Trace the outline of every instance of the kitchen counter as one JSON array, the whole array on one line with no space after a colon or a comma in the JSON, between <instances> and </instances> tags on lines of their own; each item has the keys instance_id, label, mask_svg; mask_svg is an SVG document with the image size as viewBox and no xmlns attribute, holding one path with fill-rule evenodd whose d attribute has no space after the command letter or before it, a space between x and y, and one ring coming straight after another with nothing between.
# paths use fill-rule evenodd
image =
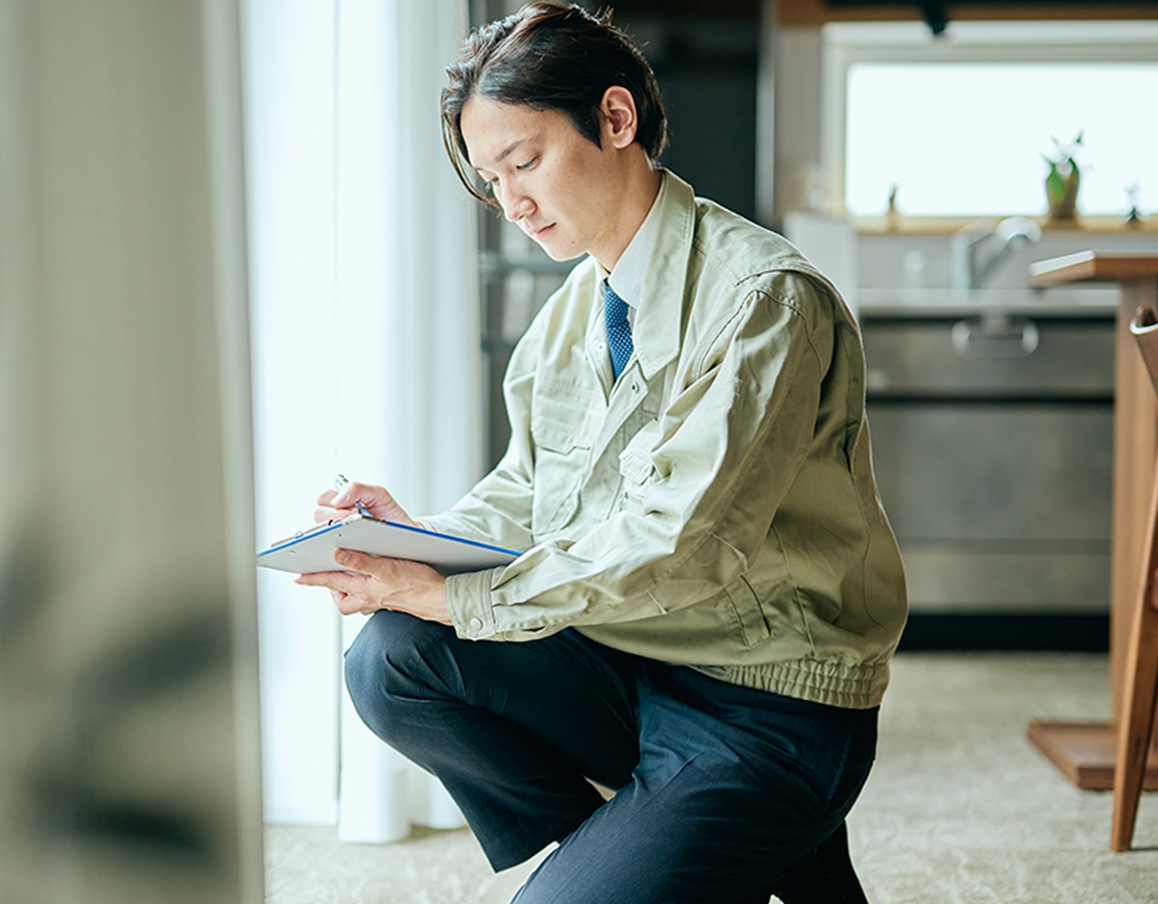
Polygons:
<instances>
[{"instance_id":1,"label":"kitchen counter","mask_svg":"<svg viewBox=\"0 0 1158 904\"><path fill-rule=\"evenodd\" d=\"M1060 288L988 289L965 291L946 288L860 288L857 292L857 312L860 319L977 317L1007 315L1024 317L1075 318L1113 318L1118 305L1118 293L1113 287L1081 288Z\"/></svg>"}]
</instances>

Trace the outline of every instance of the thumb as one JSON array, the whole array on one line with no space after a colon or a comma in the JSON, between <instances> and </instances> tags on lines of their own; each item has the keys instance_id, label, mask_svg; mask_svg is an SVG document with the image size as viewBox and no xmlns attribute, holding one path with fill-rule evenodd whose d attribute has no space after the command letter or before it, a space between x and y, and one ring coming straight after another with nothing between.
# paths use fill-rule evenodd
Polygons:
<instances>
[{"instance_id":1,"label":"thumb","mask_svg":"<svg viewBox=\"0 0 1158 904\"><path fill-rule=\"evenodd\" d=\"M333 561L342 567L363 574L367 573L367 566L375 557L357 551L346 549L337 549L333 555Z\"/></svg>"}]
</instances>

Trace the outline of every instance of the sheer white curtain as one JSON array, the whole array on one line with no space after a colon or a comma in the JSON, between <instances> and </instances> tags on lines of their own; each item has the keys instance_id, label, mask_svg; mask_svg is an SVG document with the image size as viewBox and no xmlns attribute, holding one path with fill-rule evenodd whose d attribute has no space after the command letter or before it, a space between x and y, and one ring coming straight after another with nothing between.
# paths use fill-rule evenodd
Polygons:
<instances>
[{"instance_id":1,"label":"sheer white curtain","mask_svg":"<svg viewBox=\"0 0 1158 904\"><path fill-rule=\"evenodd\" d=\"M466 32L466 0L295 0L243 0L243 18L257 475L258 541L265 544L308 523L313 499L340 470L352 479L384 483L413 514L438 510L452 503L480 475L482 410L473 207L443 156L437 105L445 68ZM439 786L372 737L353 713L341 684L341 653L361 627L360 619L340 619L322 592L298 587L284 574L259 575L266 820L284 823L336 823L346 841L388 841L405 835L413 821L442 826L459 825L462 819Z\"/></svg>"}]
</instances>

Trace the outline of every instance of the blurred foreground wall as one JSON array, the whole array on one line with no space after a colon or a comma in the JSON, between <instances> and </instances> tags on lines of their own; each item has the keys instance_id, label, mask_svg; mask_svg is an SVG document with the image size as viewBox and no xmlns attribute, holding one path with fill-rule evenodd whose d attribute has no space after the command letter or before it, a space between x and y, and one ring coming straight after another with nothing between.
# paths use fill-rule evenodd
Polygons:
<instances>
[{"instance_id":1,"label":"blurred foreground wall","mask_svg":"<svg viewBox=\"0 0 1158 904\"><path fill-rule=\"evenodd\" d=\"M0 0L0 900L5 904L91 902L260 902L262 894L253 573L252 498L236 0Z\"/></svg>"}]
</instances>

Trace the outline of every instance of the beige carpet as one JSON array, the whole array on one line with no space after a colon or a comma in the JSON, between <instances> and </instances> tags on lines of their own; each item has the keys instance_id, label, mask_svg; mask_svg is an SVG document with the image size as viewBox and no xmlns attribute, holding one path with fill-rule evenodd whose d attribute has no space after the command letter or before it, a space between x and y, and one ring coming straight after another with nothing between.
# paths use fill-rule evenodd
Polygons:
<instances>
[{"instance_id":1,"label":"beige carpet","mask_svg":"<svg viewBox=\"0 0 1158 904\"><path fill-rule=\"evenodd\" d=\"M1109 714L1108 663L1105 656L1044 654L918 655L899 656L883 712L878 763L849 822L852 854L871 904L1158 904L1158 793L1143 794L1133 852L1112 855L1108 848L1111 795L1077 790L1024 738L1027 718L1104 720ZM380 846L341 845L332 828L267 827L266 900L276 904L505 904L533 865L493 875L469 831L416 830L406 842Z\"/></svg>"}]
</instances>

